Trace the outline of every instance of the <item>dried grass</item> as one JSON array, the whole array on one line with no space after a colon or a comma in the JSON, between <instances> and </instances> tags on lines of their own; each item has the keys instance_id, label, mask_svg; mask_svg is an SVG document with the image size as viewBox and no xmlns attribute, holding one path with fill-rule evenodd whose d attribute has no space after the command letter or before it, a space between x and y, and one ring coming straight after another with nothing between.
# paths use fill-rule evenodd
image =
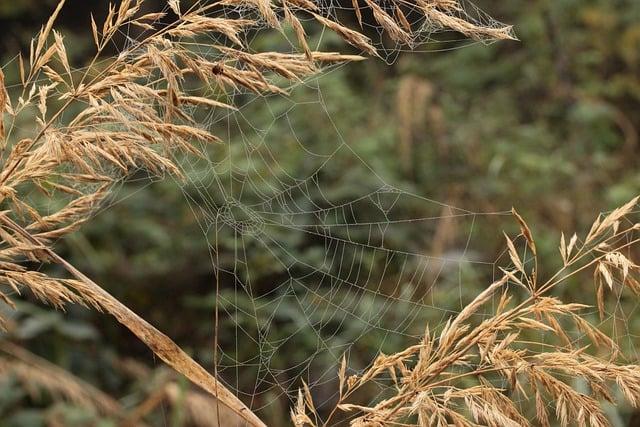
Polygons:
<instances>
[{"instance_id":1,"label":"dried grass","mask_svg":"<svg viewBox=\"0 0 640 427\"><path fill-rule=\"evenodd\" d=\"M22 348L8 342L0 342L0 374L8 374L14 376L21 384L24 390L28 391L32 397L37 398L43 389L56 399L68 400L85 408L91 408L104 414L118 417L123 414L123 409L117 401L84 381L72 375L66 371L31 353Z\"/></svg>"},{"instance_id":2,"label":"dried grass","mask_svg":"<svg viewBox=\"0 0 640 427\"><path fill-rule=\"evenodd\" d=\"M120 367L126 375L144 384L143 388L146 392L145 398L127 412L121 427L138 426L144 417L161 406L167 406L180 416L181 422L198 427L246 427L246 422L234 412L220 403L216 398L191 389L177 379L175 374L164 369L151 370L137 362L130 359L120 360Z\"/></svg>"},{"instance_id":3,"label":"dried grass","mask_svg":"<svg viewBox=\"0 0 640 427\"><path fill-rule=\"evenodd\" d=\"M313 1L303 0L275 3L268 0L228 0L223 4L247 6L258 13L258 19L212 17L207 14L214 6L199 2L187 10L176 0L167 2L176 17L169 25L156 25L157 21L166 17L163 12L143 13L141 7L142 1L126 0L110 6L105 22L99 24L91 17L91 31L96 50L95 57L84 71L74 70L70 65L63 36L53 28L66 2L61 0L31 45L27 60L20 56L18 64L22 92L11 99L5 90L4 77L0 72L0 149L2 164L0 175L0 199L4 206L0 216L0 282L18 294L27 288L43 301L62 309L68 303L77 303L111 314L134 333L169 365L203 388L252 426L264 425L243 403L168 338L55 253L51 247L52 242L72 232L88 220L108 194L113 184L141 168L154 175L172 174L180 177L181 171L172 159L176 151L201 156L198 145L218 143L219 138L198 124L189 107L234 109L224 98L214 99L192 92L187 82L196 78L206 87L219 87L221 93L240 89L261 94L266 92L287 93L278 83L282 78L294 82L319 71L323 64L363 59L358 56L327 52L312 52L307 45L305 31L296 14L311 13L319 23L370 55L376 55L376 49L365 36L327 16ZM414 5L403 1L384 3L368 0L366 4L383 30L394 40L411 44L415 35L402 10L408 6L423 12L423 17L438 26L460 32L474 38L511 38L510 28L486 28L460 18L460 7L456 1L417 0ZM251 52L243 44L243 33L263 24L279 31L281 16L294 30L303 53ZM101 65L106 49L124 28L131 25L145 30L141 38L106 65ZM45 215L25 195L34 188L65 205ZM24 261L59 264L71 275L72 279L54 277L26 268ZM212 35L208 40L229 40L225 43L211 42L210 51L216 54L206 56L190 48L190 41ZM15 122L20 116L33 117L32 131L19 137ZM61 119L72 111L78 111L65 125ZM0 291L0 298L11 305L10 295ZM361 14L359 4L355 12L360 20Z\"/></svg>"},{"instance_id":4,"label":"dried grass","mask_svg":"<svg viewBox=\"0 0 640 427\"><path fill-rule=\"evenodd\" d=\"M521 235L533 259L525 262L511 239L507 236L507 247L513 268L503 271L503 276L484 290L456 316L450 319L438 334L427 330L421 342L393 355L380 354L370 367L358 375L347 376L346 358L339 371L339 400L329 418L321 425L329 425L339 412L350 418L353 426L413 425L426 426L528 426L536 423L528 417L527 408L535 408L535 420L541 426L550 426L555 418L561 425L610 426L600 402L616 403L615 390L620 391L627 403L636 408L640 405L640 366L628 363L622 355L617 342L586 320L587 305L563 302L551 292L587 269L594 272L597 291L596 303L602 315L606 304L604 288L617 293L625 289L640 296L639 276L640 268L627 255L639 242L637 231L640 225L627 218L638 202L636 198L608 215L598 218L583 242L575 234L567 244L563 235L559 249L564 266L543 283L538 282L537 250L531 231L520 215L514 214L521 227ZM310 392L302 392L291 418L298 427L320 425ZM391 392L385 399L371 405L354 403L357 391L374 382L389 384ZM575 379L580 379L590 388L588 393L575 389ZM516 296L525 291L524 298L517 303Z\"/></svg>"}]
</instances>

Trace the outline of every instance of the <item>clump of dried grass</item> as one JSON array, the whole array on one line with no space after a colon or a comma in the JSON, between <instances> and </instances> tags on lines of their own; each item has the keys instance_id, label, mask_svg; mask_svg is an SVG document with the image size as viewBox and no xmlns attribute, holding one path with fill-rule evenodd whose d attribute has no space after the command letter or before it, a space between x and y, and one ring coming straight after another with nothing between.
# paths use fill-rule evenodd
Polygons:
<instances>
[{"instance_id":1,"label":"clump of dried grass","mask_svg":"<svg viewBox=\"0 0 640 427\"><path fill-rule=\"evenodd\" d=\"M0 217L0 282L19 294L26 288L42 300L62 309L68 303L79 303L113 315L148 345L161 359L214 396L252 426L264 425L243 403L168 338L55 253L50 245L85 223L108 194L112 185L140 168L156 175L182 173L172 158L176 152L203 155L196 146L217 143L220 139L194 119L193 109L234 109L226 93L242 90L257 93L285 93L280 79L296 82L320 70L324 64L363 59L359 56L310 51L299 14L310 14L323 26L370 55L377 53L368 37L339 23L311 0L229 0L214 4L198 1L185 11L178 0L170 0L171 18L164 12L146 13L141 10L142 0L121 0L118 5L110 5L105 21L100 24L91 19L91 31L97 53L84 70L73 69L67 54L63 37L53 26L66 1L61 0L31 45L28 58L18 58L21 93L12 99L5 89L4 77L0 71L0 200L4 205ZM472 38L512 38L510 27L488 28L464 19L458 1L429 0L380 2L367 0L365 7L355 2L355 13L361 21L361 7L369 8L381 28L394 40L411 44L419 30L407 21L403 9L418 11L431 25L460 32ZM293 28L302 53L254 52L242 41L244 32L266 26L280 31L282 20ZM130 25L144 30L140 38L104 66L105 49ZM63 267L73 278L52 277L26 267L25 263L55 263ZM27 195L34 187L64 206L45 213ZM213 11L223 6L256 11L256 17L239 16L234 19ZM192 42L211 35L207 55L192 48ZM32 117L32 131L19 131L15 121L21 116ZM216 90L205 96L192 88L194 81ZM0 299L12 305L9 294L0 290Z\"/></svg>"},{"instance_id":2,"label":"clump of dried grass","mask_svg":"<svg viewBox=\"0 0 640 427\"><path fill-rule=\"evenodd\" d=\"M575 234L568 241L562 236L559 248L563 266L544 283L539 281L536 245L528 226L514 210L531 259L524 261L511 238L506 238L512 269L502 269L503 276L484 290L456 316L451 318L437 335L427 329L421 342L393 355L380 354L370 367L360 374L348 376L346 358L339 371L339 400L329 418L323 423L316 412L311 394L306 387L301 390L297 405L291 414L296 426L329 425L339 412L350 418L353 426L413 425L428 426L527 426L535 424L550 426L555 418L562 426L573 425L610 426L600 402L616 403L616 389L632 407L640 407L640 366L626 362L619 348L619 344L586 319L588 305L563 301L552 295L553 291L585 270L593 270L596 287L596 304L601 315L605 313L605 290L620 293L625 289L640 296L640 268L627 255L639 242L640 223L631 222L627 217L638 204L636 198L605 216L599 216L583 241ZM383 400L372 404L360 404L353 402L358 390L375 382L388 383L390 392ZM580 379L590 388L588 393L575 389L575 379ZM534 420L528 416L528 408L535 408ZM519 300L515 297L523 291L525 296Z\"/></svg>"},{"instance_id":3,"label":"clump of dried grass","mask_svg":"<svg viewBox=\"0 0 640 427\"><path fill-rule=\"evenodd\" d=\"M0 342L0 374L13 376L21 384L23 389L28 391L33 398L37 398L43 390L50 394L54 399L70 401L84 408L91 408L103 414L118 417L123 414L123 409L117 401L79 378L18 346L7 342Z\"/></svg>"}]
</instances>

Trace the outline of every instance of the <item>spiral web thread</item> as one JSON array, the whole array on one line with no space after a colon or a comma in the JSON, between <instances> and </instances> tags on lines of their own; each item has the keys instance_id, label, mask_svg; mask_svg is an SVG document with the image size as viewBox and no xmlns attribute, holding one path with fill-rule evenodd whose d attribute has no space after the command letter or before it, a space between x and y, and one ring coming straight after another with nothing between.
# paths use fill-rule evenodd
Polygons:
<instances>
[{"instance_id":1,"label":"spiral web thread","mask_svg":"<svg viewBox=\"0 0 640 427\"><path fill-rule=\"evenodd\" d=\"M230 97L239 110L232 112L191 110L192 116L226 142L215 147L201 146L202 158L182 157L176 159L187 175L187 183L179 181L210 248L216 315L215 369L227 387L262 415L274 406L292 402L303 380L309 385L316 404L331 406L337 399L337 370L344 353L348 356L350 374L362 371L378 352L393 353L421 338L426 324L434 331L462 309L478 288L499 276L498 267L510 264L506 257L485 260L481 232L488 226L497 233L496 225L507 212L480 212L454 206L451 201L439 202L395 185L376 171L375 165L359 153L347 131L358 123L344 125L339 119L337 95L326 89L328 77L345 65L328 68L323 74L287 88L290 95L257 96L242 90L224 93L213 87L197 88L210 98ZM391 64L403 50L422 51L453 49L470 45L457 36L448 41L435 35L443 29L424 19L411 24L417 28L408 46L390 43L377 25L363 24L383 60ZM629 318L636 310L619 300L601 323L622 319L614 333L628 342L635 356L635 336L628 330ZM466 1L458 16L489 29L503 27ZM204 56L214 59L220 54L212 46L226 41L212 37L190 45ZM318 144L306 129L304 117L321 122L330 135ZM338 18L355 11L336 2L322 2L322 15ZM224 9L228 17L260 18L252 8L240 7ZM455 237L438 250L433 247L443 229L454 230ZM247 46L261 43L262 26L258 25L244 41ZM314 36L315 47L335 42L328 31ZM123 34L127 42L121 47L125 56L136 43L136 33ZM299 51L295 37L289 37L287 45L278 44L278 51ZM383 399L390 383L379 383L378 397Z\"/></svg>"},{"instance_id":2,"label":"spiral web thread","mask_svg":"<svg viewBox=\"0 0 640 427\"><path fill-rule=\"evenodd\" d=\"M425 197L390 183L352 145L346 129L333 111L339 99L326 88L328 78L345 64L325 69L323 74L287 88L290 95L256 96L240 89L222 94L218 88L198 88L208 97L230 96L238 111L191 111L203 126L224 139L225 144L214 147L200 147L203 157L181 157L177 160L187 175L187 182L175 181L182 187L210 249L217 315L215 363L220 379L257 413L269 411L271 406L293 402L302 381L307 382L317 404L329 407L337 400L337 370L343 355L348 355L350 373L361 371L379 352L392 353L418 341L427 325L434 331L462 309L479 287L500 275L498 267L510 264L502 253L498 259L483 259L481 232L490 226L496 232L496 217L507 216L509 212L478 212ZM443 29L423 18L411 23L414 30L409 46L388 41L380 27L363 21L365 30L383 60L390 65L403 51L422 52L460 48L488 40L466 41L457 36L438 35ZM462 2L458 17L488 29L504 27L470 3ZM318 145L305 129L304 116L320 120L331 136ZM354 9L333 1L320 3L322 15L337 18L354 14ZM212 46L226 41L213 37L190 45L204 56L214 58L219 54ZM444 228L454 230L455 238L438 251L430 244ZM254 9L242 6L224 9L228 17L260 18ZM258 25L244 40L247 47L259 42L267 26ZM629 318L635 309L625 313L620 300L602 322L618 317ZM327 31L313 37L313 48L335 42ZM288 37L286 46L278 45L278 51L299 52L295 37ZM122 34L127 41L122 47L123 53L136 44L136 33ZM626 326L615 334L627 338L632 348L635 337ZM379 383L378 397L383 398L389 383ZM352 179L351 175L368 176L367 182ZM468 287L469 277L479 280Z\"/></svg>"},{"instance_id":3,"label":"spiral web thread","mask_svg":"<svg viewBox=\"0 0 640 427\"><path fill-rule=\"evenodd\" d=\"M339 99L323 86L331 73L339 72L344 65L331 67L321 75L289 88L290 96L257 97L235 92L237 112L209 113L202 122L225 139L226 145L206 151L205 158L182 158L180 164L188 173L188 184L182 187L210 249L216 289L217 330L216 369L226 385L259 414L282 402L293 403L303 380L309 387L317 405L330 407L338 399L337 373L343 354L348 356L350 373L361 372L380 352L393 353L421 339L426 325L435 330L460 311L482 285L502 275L498 267L511 264L504 252L495 259L485 259L481 231L501 232L495 225L508 223L510 212L479 212L433 200L390 183L354 149L333 110ZM364 24L382 58L389 65L403 52L457 49L475 43L436 34L442 29L424 20L409 46L389 43L378 26ZM466 1L458 16L468 21L473 17L480 26L498 28L504 26ZM318 145L306 131L303 117L320 120L331 136ZM354 10L333 2L322 2L323 15L337 17ZM430 243L447 227L456 236L438 251ZM602 322L631 316L618 301ZM353 190L353 174L372 177ZM628 329L615 332L627 338L635 352L633 336ZM380 383L375 398L384 398L388 383ZM239 8L235 13L251 17L252 10ZM291 52L297 49L295 38L290 39ZM256 115L270 116L257 124ZM321 47L324 33L314 41ZM335 176L340 182L327 182ZM346 195L335 189L348 189Z\"/></svg>"},{"instance_id":4,"label":"spiral web thread","mask_svg":"<svg viewBox=\"0 0 640 427\"><path fill-rule=\"evenodd\" d=\"M332 105L337 99L326 99L322 84L328 74L340 71L341 65L325 70L323 74L288 88L290 95L256 96L241 90L224 94L235 99L236 112L209 111L200 116L200 122L225 140L225 145L201 148L203 158L187 157L177 159L187 176L187 183L179 182L208 243L213 269L212 286L216 287L217 330L216 369L227 387L258 412L284 401L292 402L303 379L321 404L335 402L337 368L344 353L350 356L350 369L360 370L381 351L391 352L420 338L427 323L440 325L461 309L468 298L463 289L462 276L472 270L484 277L494 276L495 260L482 259L475 233L487 218L509 213L478 213L433 200L389 184L354 150L333 118ZM423 19L409 47L388 42L377 25L363 24L384 62L392 63L403 50L426 51L442 29ZM304 135L304 123L294 123L300 111L317 112L331 135L331 143L318 148L311 135ZM326 182L327 170L348 163L343 175L358 173L374 178L345 197L338 191L344 184ZM430 254L429 241L442 227L452 227L460 237L442 253ZM469 21L473 15L479 25L498 28L502 26L471 4L463 1L460 16ZM338 17L353 10L333 1L320 3L324 16ZM435 290L446 276L446 290L454 304L443 308L435 299ZM438 38L438 50L464 47L477 42ZM222 42L213 38L192 46L201 54L216 57L211 45ZM229 15L257 18L255 10L241 6L227 11ZM260 41L260 30L245 41L248 46ZM254 113L270 116L264 123L255 124ZM288 39L290 51L298 51L295 36ZM221 95L215 88L203 88L212 98ZM324 32L313 41L319 46L325 44ZM401 239L410 238L414 241L407 247ZM286 143L277 139L284 131Z\"/></svg>"},{"instance_id":5,"label":"spiral web thread","mask_svg":"<svg viewBox=\"0 0 640 427\"><path fill-rule=\"evenodd\" d=\"M287 88L291 95L256 96L240 89L223 95L233 98L238 111L191 111L203 126L224 139L225 144L213 147L200 146L203 157L181 157L177 160L187 176L187 182L175 181L182 187L210 249L218 315L216 368L224 383L255 411L267 410L281 400L293 401L303 379L321 404L335 402L337 369L344 354L348 354L351 371L361 370L380 352L394 352L421 338L426 324L436 327L461 310L469 296L463 281L470 271L485 279L498 275L496 259L483 259L478 232L489 219L510 214L506 212L477 212L429 199L389 183L352 147L331 111L338 99L326 95L323 81L345 64L326 69L323 74ZM379 26L364 22L364 30L371 38L383 61L391 63L406 49L414 52L462 48L479 41L464 41L459 37L435 36L444 29L421 17L409 46L388 42ZM331 136L329 144L318 147L306 132L301 117L315 111ZM488 29L504 26L464 0L458 16ZM456 231L456 237L445 250L435 253L429 243L444 226ZM324 16L353 15L354 9L334 0L319 2ZM213 37L191 46L204 56L215 57L217 51L210 46L226 42ZM226 15L259 18L255 9L240 6L225 9ZM352 184L348 177L354 173L372 178L344 194L336 190ZM263 32L258 28L244 39L247 46L260 42ZM313 39L317 47L331 41L329 33L322 33ZM199 88L214 99L222 94L217 88ZM127 34L123 52L136 43L134 34ZM295 37L288 37L288 50L299 51ZM270 117L257 125L253 113ZM437 295L447 295L445 307ZM327 182L331 176L345 182ZM287 141L277 140L284 132ZM437 49L429 48L437 40Z\"/></svg>"}]
</instances>

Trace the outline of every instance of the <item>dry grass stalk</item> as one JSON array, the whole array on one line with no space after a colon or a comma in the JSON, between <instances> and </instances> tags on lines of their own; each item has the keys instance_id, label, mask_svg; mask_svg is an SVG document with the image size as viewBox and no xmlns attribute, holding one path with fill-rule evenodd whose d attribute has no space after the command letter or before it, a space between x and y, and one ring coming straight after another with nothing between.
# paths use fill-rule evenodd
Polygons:
<instances>
[{"instance_id":1,"label":"dry grass stalk","mask_svg":"<svg viewBox=\"0 0 640 427\"><path fill-rule=\"evenodd\" d=\"M40 242L5 215L0 220L10 229L43 252L45 256L63 267L78 280L59 281L66 286L62 290L52 287L54 293L50 290L39 286L34 289L34 285L29 282L23 283L35 293L41 292L40 298L61 306L66 302L88 303L98 310L108 312L124 325L152 350L156 355L170 366L216 397L226 406L251 425L262 425L261 421L234 395L213 376L187 355L184 351L165 335L132 311L47 247L39 243ZM24 271L26 275L34 272Z\"/></svg>"},{"instance_id":2,"label":"dry grass stalk","mask_svg":"<svg viewBox=\"0 0 640 427\"><path fill-rule=\"evenodd\" d=\"M156 24L167 15L162 12L142 13L142 0L122 0L116 5L110 5L105 21L99 24L91 17L91 30L96 50L94 58L83 71L73 69L68 58L63 36L53 28L66 1L61 0L31 45L27 62L19 56L18 67L22 90L11 99L5 90L4 77L0 72L0 142L2 167L0 173L0 200L4 205L0 218L0 281L16 293L28 288L40 299L62 309L66 303L78 303L109 313L130 329L168 364L208 391L250 425L264 425L244 404L169 339L56 254L50 246L53 241L73 231L90 218L114 184L141 168L154 175L172 174L180 177L181 171L173 160L176 153L203 155L197 146L219 142L218 136L198 125L192 109L233 109L232 99L223 94L238 91L286 93L279 83L283 79L294 82L318 71L323 64L363 59L359 56L311 51L306 42L304 29L296 13L310 12L319 22L368 54L375 55L376 50L365 36L324 15L318 4L309 0L293 0L279 4L266 0L228 0L223 4L250 6L259 17L225 18L209 13L222 5L197 1L188 9L175 0L167 2L176 19L168 25ZM251 52L243 43L244 32L262 25L280 29L280 17L293 26L303 53ZM381 27L394 39L409 43L416 37L401 10L405 2L387 10L378 1L368 0L367 4ZM465 24L458 17L446 23L445 17L459 12L454 1L432 3L423 1L415 4L427 17L471 36L489 34L471 20ZM140 38L106 65L98 65L104 58L106 49L130 25L145 30ZM74 279L52 277L23 267L23 261L60 264ZM45 213L25 196L34 187L64 206L55 211ZM33 118L32 132L20 136L15 121L22 116ZM196 50L191 46L203 39L214 40L207 49ZM79 111L63 125L60 120L71 111ZM211 88L206 94L190 89L195 86ZM0 290L0 298L11 305L10 296ZM496 38L507 38L507 33L494 32Z\"/></svg>"},{"instance_id":3,"label":"dry grass stalk","mask_svg":"<svg viewBox=\"0 0 640 427\"><path fill-rule=\"evenodd\" d=\"M8 342L0 342L0 374L14 376L32 396L37 397L40 390L45 390L55 398L59 398L67 400L86 408L93 408L104 414L118 417L122 415L123 409L117 401L84 381L72 375L66 371L31 353L22 348Z\"/></svg>"},{"instance_id":4,"label":"dry grass stalk","mask_svg":"<svg viewBox=\"0 0 640 427\"><path fill-rule=\"evenodd\" d=\"M218 405L216 399L200 393L181 389L175 382L171 382L164 387L165 398L174 406L182 405L186 410L186 417L195 427L243 427L244 423L242 419L222 405Z\"/></svg>"},{"instance_id":5,"label":"dry grass stalk","mask_svg":"<svg viewBox=\"0 0 640 427\"><path fill-rule=\"evenodd\" d=\"M8 105L9 100L5 86L5 78L1 68L0 69L0 146L4 147L5 133L4 125L4 121L2 118L7 108L7 103Z\"/></svg>"},{"instance_id":6,"label":"dry grass stalk","mask_svg":"<svg viewBox=\"0 0 640 427\"><path fill-rule=\"evenodd\" d=\"M247 423L235 413L219 403L214 397L192 390L184 384L180 385L175 374L164 369L152 371L140 363L129 359L120 361L120 366L125 374L146 384L147 393L144 399L129 411L122 425L124 427L139 425L141 419L162 405L168 405L181 414L182 421L197 427L244 427Z\"/></svg>"},{"instance_id":7,"label":"dry grass stalk","mask_svg":"<svg viewBox=\"0 0 640 427\"><path fill-rule=\"evenodd\" d=\"M420 8L429 22L437 27L452 30L460 33L468 37L479 40L495 40L502 39L515 40L512 26L487 26L479 25L464 18L464 10L458 1L454 0L417 0L416 3Z\"/></svg>"},{"instance_id":8,"label":"dry grass stalk","mask_svg":"<svg viewBox=\"0 0 640 427\"><path fill-rule=\"evenodd\" d=\"M596 278L597 303L602 315L605 306L603 284L608 290L620 292L625 288L640 296L640 268L626 255L640 240L637 235L640 224L631 222L627 217L637 205L637 198L604 217L599 217L582 243L575 235L567 246L563 236L560 246L564 266L543 283L537 283L537 260L524 261L512 240L506 239L513 269L504 271L504 275L480 294L436 334L427 330L422 342L394 355L381 355L360 375L347 376L346 359L339 370L339 401L324 425L329 425L339 411L351 417L353 426L411 425L430 426L527 426L535 424L526 409L535 408L533 416L539 425L550 426L554 418L563 426L572 425L610 426L599 401L616 403L614 390L618 389L631 406L640 407L640 366L626 362L621 355L617 342L585 319L587 305L563 302L549 293L584 270L593 270ZM374 381L390 384L390 391L383 400L370 405L351 403L360 388ZM313 400L301 398L292 416L295 426L316 426ZM522 218L514 212L521 227L521 234L534 258L537 253L531 231ZM581 379L589 386L590 393L586 394L576 390L570 380ZM513 288L527 293L518 303Z\"/></svg>"}]
</instances>

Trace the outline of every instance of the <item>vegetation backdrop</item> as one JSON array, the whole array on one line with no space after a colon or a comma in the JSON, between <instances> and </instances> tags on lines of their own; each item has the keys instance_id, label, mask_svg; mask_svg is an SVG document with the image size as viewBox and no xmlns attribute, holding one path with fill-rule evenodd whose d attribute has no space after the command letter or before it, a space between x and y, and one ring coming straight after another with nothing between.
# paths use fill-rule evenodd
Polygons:
<instances>
[{"instance_id":1,"label":"vegetation backdrop","mask_svg":"<svg viewBox=\"0 0 640 427\"><path fill-rule=\"evenodd\" d=\"M291 143L292 131L320 151L340 135L387 183L433 200L475 212L507 212L514 205L534 228L540 260L555 265L560 231L588 230L597 212L606 211L631 199L640 190L640 48L640 3L634 0L550 0L474 1L498 20L514 24L519 41L487 44L450 40L453 34L425 45L423 54L400 52L390 65L373 59L333 69L313 83L293 90L293 101L274 99L243 108L255 127L269 126L268 142L281 157L278 161L293 175L305 173L305 157L276 147ZM216 280L207 235L193 206L203 202L196 178L183 183L168 179L150 184L141 177L126 183L95 219L58 245L59 253L165 333L210 369L213 365L213 312ZM73 306L65 313L50 310L28 296L19 301L19 310L8 314L12 322L0 341L18 345L92 384L128 408L147 402L154 391L168 384L174 398L151 405L140 417L151 425L212 425L189 414L189 385L164 369L149 350L124 328L97 313ZM0 426L63 425L109 425L116 421L76 403L60 401L22 386L0 369ZM0 0L0 59L8 64L19 50L24 50L56 4L54 0ZM339 152L322 174L323 188L331 200L350 200L376 184L373 173L353 167L353 156ZM89 14L104 9L101 1L72 1L58 23L66 38L68 54L75 65L87 62L94 44L87 32ZM409 229L393 237L404 250L434 255L450 254L470 232L464 227L436 221L429 235ZM459 310L461 297L469 299L490 282L492 271L464 272L473 281L443 269L429 294L437 306ZM474 232L479 259L498 260L505 256L502 230L515 231L519 225L505 215L484 216ZM250 244L253 282L265 304L269 304L271 284L281 280L261 248ZM219 343L229 360L250 360L251 348L238 345L232 322L259 329L247 319L222 317ZM254 406L263 407L259 415L270 425L288 425L290 402L266 393ZM372 335L354 355L354 363L365 367L384 343L386 352L398 351L410 342ZM322 241L300 241L297 236L278 236L280 243L303 259L314 260L323 249ZM299 320L278 305L278 327L270 330L272 342L287 338ZM371 331L356 322L332 337L336 346ZM305 348L292 348L273 354L272 366L288 368ZM254 373L248 370L227 378L237 389L252 394ZM615 426L636 425L632 409L623 406L610 412ZM581 300L592 285L577 279L562 291L568 299ZM303 104L319 94L335 128ZM234 262L233 238L221 236L221 266ZM640 326L640 317L632 315L636 302L621 300L631 330ZM410 206L416 216L431 214L433 204ZM287 121L269 125L276 111L288 109ZM232 292L235 284L231 277L221 276L222 292ZM331 401L331 390L314 389L317 401ZM232 144L245 138L240 125L228 136ZM640 344L635 335L627 335L632 356ZM264 174L278 185L283 176ZM256 41L267 46L278 41L266 38ZM192 164L195 175L203 165ZM320 364L315 369L338 369Z\"/></svg>"}]
</instances>

